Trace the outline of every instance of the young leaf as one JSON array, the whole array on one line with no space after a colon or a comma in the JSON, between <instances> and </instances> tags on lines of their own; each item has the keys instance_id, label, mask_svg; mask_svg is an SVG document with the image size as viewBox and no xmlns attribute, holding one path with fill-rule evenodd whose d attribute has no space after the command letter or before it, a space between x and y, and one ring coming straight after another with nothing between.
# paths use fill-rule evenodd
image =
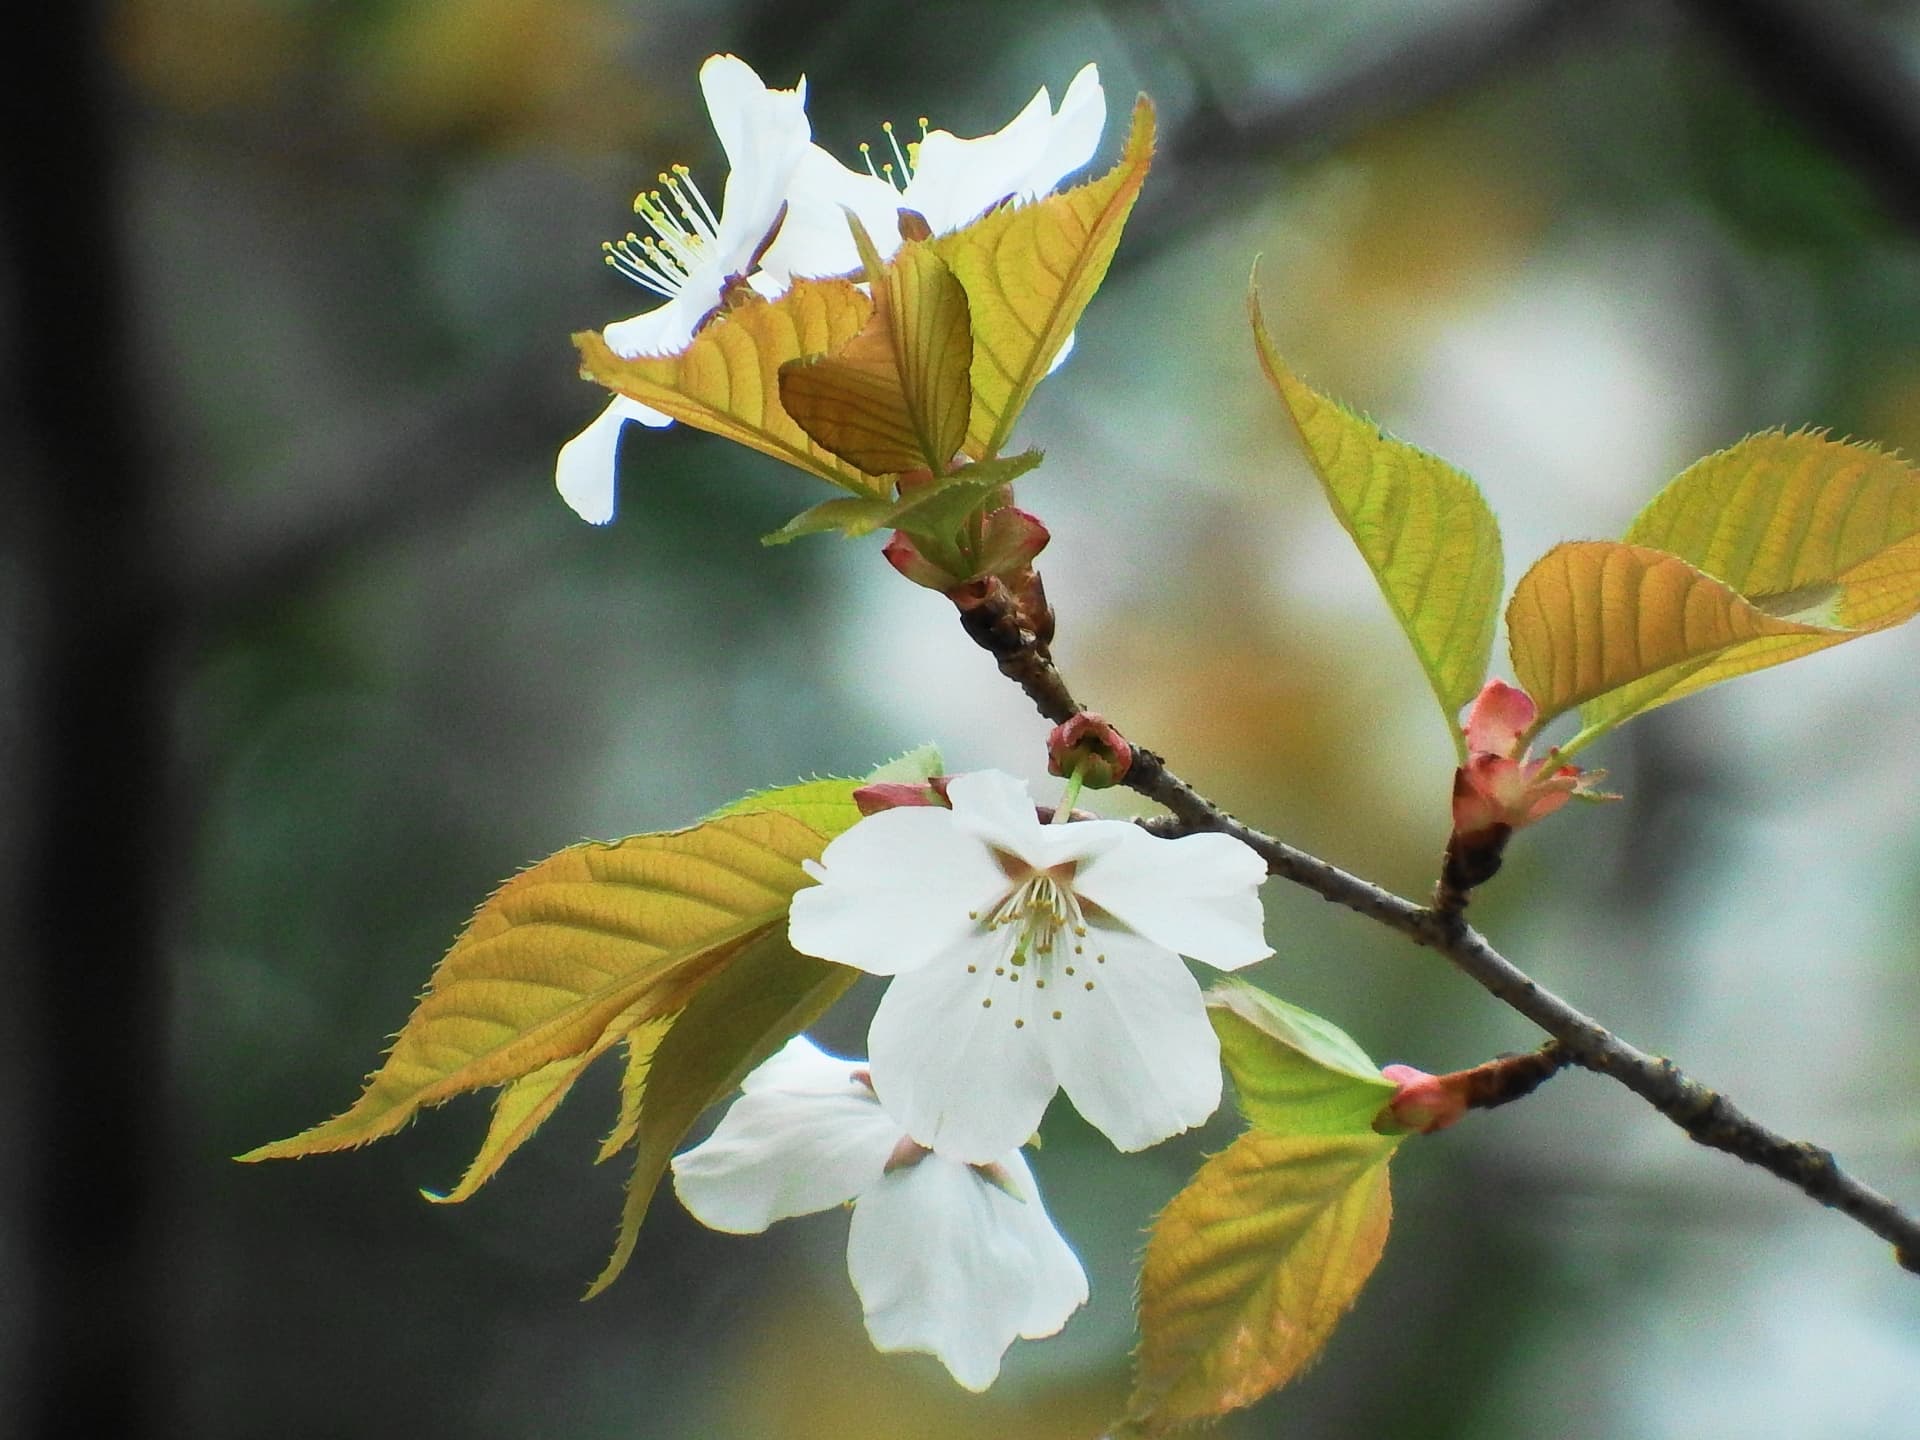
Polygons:
<instances>
[{"instance_id":1,"label":"young leaf","mask_svg":"<svg viewBox=\"0 0 1920 1440\"><path fill-rule=\"evenodd\" d=\"M394 1132L420 1109L469 1090L509 1082L593 1048L617 1022L629 1025L682 1009L699 986L737 953L784 922L791 894L809 881L799 862L819 856L829 837L790 816L770 811L723 817L681 832L570 847L506 882L480 909L443 961L382 1065L350 1110L301 1134L251 1150L241 1160L283 1158L356 1146Z\"/></svg>"},{"instance_id":2,"label":"young leaf","mask_svg":"<svg viewBox=\"0 0 1920 1440\"><path fill-rule=\"evenodd\" d=\"M553 1113L585 1069L616 1043L645 1047L664 1030L665 1020L654 1019L633 1027L623 1016L610 1025L597 1042L583 1053L551 1062L503 1086L496 1096L488 1130L477 1155L453 1190L444 1193L422 1190L423 1197L436 1203L460 1203L469 1198L496 1173L503 1162Z\"/></svg>"},{"instance_id":3,"label":"young leaf","mask_svg":"<svg viewBox=\"0 0 1920 1440\"><path fill-rule=\"evenodd\" d=\"M1836 441L1815 432L1775 432L1750 437L1689 467L1643 510L1623 538L1677 555L1725 583L1766 614L1828 628L1829 632L1760 639L1737 645L1681 679L1660 697L1660 704L1718 682L1904 622L1920 612L1920 471L1868 445Z\"/></svg>"},{"instance_id":4,"label":"young leaf","mask_svg":"<svg viewBox=\"0 0 1920 1440\"><path fill-rule=\"evenodd\" d=\"M904 244L889 265L883 265L858 221L852 219L874 298L873 314L857 336L830 354L785 362L778 371L781 406L818 445L872 476L919 470L942 476L965 439L971 405L972 344L965 290L943 261L923 241Z\"/></svg>"},{"instance_id":5,"label":"young leaf","mask_svg":"<svg viewBox=\"0 0 1920 1440\"><path fill-rule=\"evenodd\" d=\"M1511 657L1516 677L1538 707L1537 728L1573 705L1581 705L1588 730L1609 726L1673 697L1674 689L1732 648L1753 642L1821 636L1832 632L1765 613L1724 583L1676 556L1645 547L1605 541L1563 543L1548 552L1517 584L1507 612Z\"/></svg>"},{"instance_id":6,"label":"young leaf","mask_svg":"<svg viewBox=\"0 0 1920 1440\"><path fill-rule=\"evenodd\" d=\"M637 1133L647 1077L659 1045L676 1017L667 1015L629 1032L624 1038L626 1053L620 1088L620 1106L615 1125L604 1140L595 1158L595 1164L603 1163L632 1143Z\"/></svg>"},{"instance_id":7,"label":"young leaf","mask_svg":"<svg viewBox=\"0 0 1920 1440\"><path fill-rule=\"evenodd\" d=\"M1398 1141L1375 1135L1275 1135L1255 1128L1208 1161L1160 1215L1149 1239L1139 1285L1140 1340L1129 1417L1132 1435L1157 1436L1251 1403L1293 1378L1316 1357L1378 1263L1392 1218L1386 1163Z\"/></svg>"},{"instance_id":8,"label":"young leaf","mask_svg":"<svg viewBox=\"0 0 1920 1440\"><path fill-rule=\"evenodd\" d=\"M1282 1134L1370 1134L1372 1122L1397 1090L1352 1039L1328 1020L1281 1000L1244 981L1228 979L1208 991L1208 1015L1221 1042L1222 1059L1234 1084L1241 1112L1254 1127Z\"/></svg>"},{"instance_id":9,"label":"young leaf","mask_svg":"<svg viewBox=\"0 0 1920 1440\"><path fill-rule=\"evenodd\" d=\"M793 952L782 929L764 935L703 986L671 1024L637 1077L631 1064L623 1088L623 1119L629 1089L636 1095L633 1129L636 1153L613 1254L584 1297L596 1297L622 1272L632 1255L642 1221L659 1182L682 1138L703 1112L735 1089L749 1072L827 1010L856 980L861 972Z\"/></svg>"},{"instance_id":10,"label":"young leaf","mask_svg":"<svg viewBox=\"0 0 1920 1440\"><path fill-rule=\"evenodd\" d=\"M830 839L862 818L852 798L854 790L869 782L839 778L817 778L755 792L729 803L706 818L712 820L727 816L773 811L801 821Z\"/></svg>"},{"instance_id":11,"label":"young leaf","mask_svg":"<svg viewBox=\"0 0 1920 1440\"><path fill-rule=\"evenodd\" d=\"M976 222L929 242L964 287L971 314L973 345L971 376L973 403L964 450L974 459L994 458L1006 444L1021 410L1073 330L1104 276L1151 162L1155 121L1150 103L1143 95L1135 105L1129 139L1119 163L1104 177L1024 205L999 207Z\"/></svg>"},{"instance_id":12,"label":"young leaf","mask_svg":"<svg viewBox=\"0 0 1920 1440\"><path fill-rule=\"evenodd\" d=\"M1030 449L1011 456L963 465L938 479L914 488L897 500L840 498L817 504L761 539L767 544L784 543L803 535L836 531L853 538L882 528L904 530L917 537L931 533L944 539L972 512L987 502L994 493L1039 465L1043 453Z\"/></svg>"},{"instance_id":13,"label":"young leaf","mask_svg":"<svg viewBox=\"0 0 1920 1440\"><path fill-rule=\"evenodd\" d=\"M715 317L680 355L624 358L615 354L596 331L581 332L572 337L582 359L582 375L691 426L739 442L862 496L889 494L890 488L815 443L779 404L779 370L785 362L838 350L860 333L872 313L871 301L848 281L800 280L772 303L753 295Z\"/></svg>"},{"instance_id":14,"label":"young leaf","mask_svg":"<svg viewBox=\"0 0 1920 1440\"><path fill-rule=\"evenodd\" d=\"M1256 290L1249 284L1248 307L1261 363L1299 434L1332 509L1366 561L1425 672L1464 760L1456 716L1480 689L1488 668L1502 584L1502 553L1498 523L1472 480L1436 457L1387 436L1371 423L1305 385L1280 358L1263 321Z\"/></svg>"}]
</instances>

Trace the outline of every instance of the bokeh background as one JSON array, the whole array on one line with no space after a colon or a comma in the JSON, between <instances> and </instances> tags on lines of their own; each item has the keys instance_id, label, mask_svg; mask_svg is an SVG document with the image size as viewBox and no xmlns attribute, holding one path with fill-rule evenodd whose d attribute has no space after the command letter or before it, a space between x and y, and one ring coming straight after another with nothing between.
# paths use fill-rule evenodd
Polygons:
<instances>
[{"instance_id":1,"label":"bokeh background","mask_svg":"<svg viewBox=\"0 0 1920 1440\"><path fill-rule=\"evenodd\" d=\"M873 1355L843 1270L844 1217L814 1217L750 1240L705 1233L663 1194L625 1280L579 1305L612 1240L623 1175L588 1163L613 1111L613 1075L594 1076L479 1198L441 1209L416 1194L454 1180L484 1128L484 1101L456 1102L369 1151L254 1168L227 1157L342 1109L472 907L501 876L576 839L679 826L752 787L869 766L932 739L955 770L994 764L1039 778L1044 727L930 595L894 578L872 542L756 540L819 495L799 473L693 432L628 433L618 522L588 529L551 492L552 454L602 403L575 375L568 335L643 307L598 258L656 169L684 160L718 192L721 162L694 83L703 56L734 50L776 85L807 74L816 137L849 160L887 117L979 134L1095 59L1117 120L1138 89L1156 98L1164 145L1108 282L1023 425L1050 463L1022 492L1056 535L1044 567L1074 688L1243 817L1410 895L1428 890L1444 832L1450 748L1414 662L1321 501L1252 359L1241 302L1255 256L1276 336L1304 374L1477 477L1504 523L1510 580L1556 539L1612 535L1685 462L1765 426L1811 424L1920 451L1920 5L1849 0L1178 0L626 4L616 0L130 0L56 8L9 39L0 557L0 888L11 989L0 1032L0 1433L113 1435L854 1440L1092 1437L1124 1398L1132 1267L1148 1220L1235 1122L1122 1158L1057 1103L1035 1166L1096 1296L1056 1341L1017 1345L990 1396L968 1397L928 1358ZM1376 1278L1313 1372L1220 1430L1226 1436L1876 1438L1912 1434L1920 1411L1920 1289L1866 1233L1681 1135L1614 1085L1574 1072L1520 1105L1401 1152L1395 1233ZM1554 989L1910 1202L1920 1204L1920 966L1920 631L1906 630L1742 681L1635 722L1597 752L1627 800L1529 831L1473 913L1500 946ZM1453 1069L1539 1038L1434 957L1276 881L1263 983L1344 1023L1379 1059ZM863 988L818 1033L856 1050L873 996Z\"/></svg>"}]
</instances>

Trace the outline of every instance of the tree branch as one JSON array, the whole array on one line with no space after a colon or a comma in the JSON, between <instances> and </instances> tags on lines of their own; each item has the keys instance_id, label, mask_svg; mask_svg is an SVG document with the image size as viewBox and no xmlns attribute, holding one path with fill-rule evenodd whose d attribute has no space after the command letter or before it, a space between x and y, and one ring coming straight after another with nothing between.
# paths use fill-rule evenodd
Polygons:
<instances>
[{"instance_id":1,"label":"tree branch","mask_svg":"<svg viewBox=\"0 0 1920 1440\"><path fill-rule=\"evenodd\" d=\"M1454 966L1557 1041L1573 1063L1623 1084L1696 1141L1768 1171L1827 1207L1835 1208L1894 1246L1898 1264L1920 1275L1920 1220L1839 1168L1830 1151L1811 1142L1790 1140L1756 1122L1725 1096L1691 1078L1668 1059L1647 1054L1543 987L1503 956L1458 913L1422 906L1251 827L1219 808L1174 774L1157 754L1136 746L1124 784L1171 811L1171 819L1145 821L1146 828L1166 836L1213 830L1241 840L1265 860L1270 872L1361 914L1446 957ZM1046 719L1061 724L1079 708L1043 644L989 645L983 634L1011 635L1018 627L984 625L976 616L967 631L994 655L1000 670L1022 688Z\"/></svg>"}]
</instances>

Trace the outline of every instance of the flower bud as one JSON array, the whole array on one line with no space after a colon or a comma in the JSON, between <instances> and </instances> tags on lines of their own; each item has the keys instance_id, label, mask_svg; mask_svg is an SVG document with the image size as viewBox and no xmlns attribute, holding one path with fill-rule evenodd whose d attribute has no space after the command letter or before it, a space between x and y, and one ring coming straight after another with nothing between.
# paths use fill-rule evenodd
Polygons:
<instances>
[{"instance_id":1,"label":"flower bud","mask_svg":"<svg viewBox=\"0 0 1920 1440\"><path fill-rule=\"evenodd\" d=\"M1048 736L1049 773L1066 778L1078 772L1084 787L1096 789L1109 787L1124 778L1132 763L1132 748L1113 726L1097 713L1080 712L1052 730Z\"/></svg>"},{"instance_id":2,"label":"flower bud","mask_svg":"<svg viewBox=\"0 0 1920 1440\"><path fill-rule=\"evenodd\" d=\"M1373 1121L1373 1129L1381 1134L1432 1133L1457 1123L1468 1110L1467 1097L1447 1081L1452 1077L1438 1077L1411 1066L1396 1064L1383 1067L1381 1076L1399 1086L1394 1095Z\"/></svg>"},{"instance_id":3,"label":"flower bud","mask_svg":"<svg viewBox=\"0 0 1920 1440\"><path fill-rule=\"evenodd\" d=\"M911 807L932 807L951 808L946 792L949 776L937 776L920 783L880 782L858 787L851 797L864 818L892 808Z\"/></svg>"}]
</instances>

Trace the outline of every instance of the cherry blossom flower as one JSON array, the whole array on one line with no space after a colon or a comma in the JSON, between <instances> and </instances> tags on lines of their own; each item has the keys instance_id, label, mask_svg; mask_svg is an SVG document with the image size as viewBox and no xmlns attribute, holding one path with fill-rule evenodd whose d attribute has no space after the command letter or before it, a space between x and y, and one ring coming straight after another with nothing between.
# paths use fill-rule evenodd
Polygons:
<instances>
[{"instance_id":1,"label":"cherry blossom flower","mask_svg":"<svg viewBox=\"0 0 1920 1440\"><path fill-rule=\"evenodd\" d=\"M904 807L869 816L834 840L808 871L821 883L794 896L790 942L805 953L893 977L870 1031L871 1069L877 1092L916 1141L962 1160L991 1161L1032 1135L1055 1089L1064 1089L1084 1117L1124 1150L1140 1149L1207 1119L1220 1099L1219 1050L1198 986L1180 954L1228 970L1268 956L1257 892L1266 865L1242 842L1217 833L1162 840L1126 822L1097 820L1042 826L1023 782L996 771L953 777L946 789L952 808Z\"/></svg>"},{"instance_id":2,"label":"cherry blossom flower","mask_svg":"<svg viewBox=\"0 0 1920 1440\"><path fill-rule=\"evenodd\" d=\"M708 110L730 167L718 216L683 165L660 176L661 189L639 195L634 207L652 234L632 234L605 247L607 263L637 284L665 298L663 304L604 328L607 347L626 358L684 351L704 319L723 303L730 286L746 282L781 224L788 192L812 133L805 112L805 77L791 90L769 89L746 63L730 55L716 55L704 63L699 76ZM617 443L628 419L658 428L673 423L669 417L626 397L616 397L596 420L560 450L556 466L556 486L571 507L589 523L607 523L614 514Z\"/></svg>"},{"instance_id":3,"label":"cherry blossom flower","mask_svg":"<svg viewBox=\"0 0 1920 1440\"><path fill-rule=\"evenodd\" d=\"M1089 1295L1084 1269L1043 1209L1030 1169L1016 1148L986 1165L971 1165L917 1145L879 1102L862 1062L832 1057L799 1036L745 1079L743 1092L708 1139L673 1159L675 1187L686 1208L711 1229L756 1234L777 1220L852 1203L847 1262L876 1349L932 1352L968 1390L985 1390L998 1375L1003 1354L1016 1337L1040 1338L1056 1333Z\"/></svg>"},{"instance_id":4,"label":"cherry blossom flower","mask_svg":"<svg viewBox=\"0 0 1920 1440\"><path fill-rule=\"evenodd\" d=\"M924 131L921 140L901 146L890 125L884 127L892 157L876 167L866 146L867 169L851 170L818 145L808 145L796 175L787 219L763 263L768 270L786 276L844 274L858 266L845 215L850 210L870 233L884 260L901 244L899 211L915 212L936 236L961 228L1005 200L1024 204L1047 194L1092 158L1105 124L1106 107L1096 65L1088 64L1074 77L1056 112L1045 86L1001 131L966 140L943 130Z\"/></svg>"}]
</instances>

